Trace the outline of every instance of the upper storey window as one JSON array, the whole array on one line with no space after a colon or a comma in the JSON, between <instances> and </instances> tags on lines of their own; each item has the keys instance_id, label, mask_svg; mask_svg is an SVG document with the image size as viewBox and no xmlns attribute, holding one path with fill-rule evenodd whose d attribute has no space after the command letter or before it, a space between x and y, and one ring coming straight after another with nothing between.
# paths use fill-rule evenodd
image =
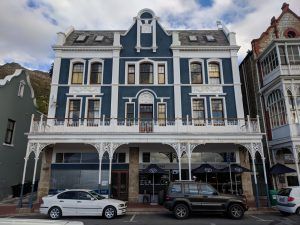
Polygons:
<instances>
[{"instance_id":1,"label":"upper storey window","mask_svg":"<svg viewBox=\"0 0 300 225\"><path fill-rule=\"evenodd\" d=\"M201 84L203 83L202 70L202 64L199 62L192 62L190 66L191 72L191 83L194 84Z\"/></svg>"},{"instance_id":2,"label":"upper storey window","mask_svg":"<svg viewBox=\"0 0 300 225\"><path fill-rule=\"evenodd\" d=\"M83 82L83 76L84 64L82 63L74 63L73 66L72 72L72 76L71 83L74 84L82 84Z\"/></svg>"},{"instance_id":3,"label":"upper storey window","mask_svg":"<svg viewBox=\"0 0 300 225\"><path fill-rule=\"evenodd\" d=\"M260 62L262 71L262 74L265 75L269 74L272 71L277 67L279 63L278 64L278 59L277 55L276 50L277 49L273 48L264 59Z\"/></svg>"},{"instance_id":4,"label":"upper storey window","mask_svg":"<svg viewBox=\"0 0 300 225\"><path fill-rule=\"evenodd\" d=\"M128 78L127 83L130 84L135 84L135 65L128 65Z\"/></svg>"},{"instance_id":5,"label":"upper storey window","mask_svg":"<svg viewBox=\"0 0 300 225\"><path fill-rule=\"evenodd\" d=\"M96 62L95 62L91 64L90 80L90 84L101 84L102 76L102 63Z\"/></svg>"},{"instance_id":6,"label":"upper storey window","mask_svg":"<svg viewBox=\"0 0 300 225\"><path fill-rule=\"evenodd\" d=\"M151 63L141 63L140 66L140 75L139 80L140 84L153 84L153 64Z\"/></svg>"},{"instance_id":7,"label":"upper storey window","mask_svg":"<svg viewBox=\"0 0 300 225\"><path fill-rule=\"evenodd\" d=\"M268 103L268 108L270 116L270 119L272 127L273 128L284 125L287 123L286 112L284 96L282 94L280 90L275 90L268 96L267 105Z\"/></svg>"},{"instance_id":8,"label":"upper storey window","mask_svg":"<svg viewBox=\"0 0 300 225\"><path fill-rule=\"evenodd\" d=\"M218 62L210 62L208 65L208 70L209 80L211 84L220 84L221 82L220 65Z\"/></svg>"},{"instance_id":9,"label":"upper storey window","mask_svg":"<svg viewBox=\"0 0 300 225\"><path fill-rule=\"evenodd\" d=\"M165 84L165 65L163 64L159 64L158 67L158 84Z\"/></svg>"},{"instance_id":10,"label":"upper storey window","mask_svg":"<svg viewBox=\"0 0 300 225\"><path fill-rule=\"evenodd\" d=\"M299 65L300 63L300 45L290 45L284 46L286 45L282 45L278 46L279 50L280 58L281 65L288 65L286 64L295 65Z\"/></svg>"}]
</instances>

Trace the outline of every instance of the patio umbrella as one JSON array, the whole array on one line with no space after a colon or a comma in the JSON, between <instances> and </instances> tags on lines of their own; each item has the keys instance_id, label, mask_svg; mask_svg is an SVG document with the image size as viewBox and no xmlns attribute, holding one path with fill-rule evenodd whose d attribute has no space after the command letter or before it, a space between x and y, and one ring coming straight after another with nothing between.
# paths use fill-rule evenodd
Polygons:
<instances>
[{"instance_id":1,"label":"patio umbrella","mask_svg":"<svg viewBox=\"0 0 300 225\"><path fill-rule=\"evenodd\" d=\"M197 174L201 173L205 173L206 175L206 184L207 182L207 173L218 172L219 172L219 170L209 164L205 163L206 164L203 164L200 166L192 170L192 173L196 174L199 173Z\"/></svg>"},{"instance_id":2,"label":"patio umbrella","mask_svg":"<svg viewBox=\"0 0 300 225\"><path fill-rule=\"evenodd\" d=\"M233 164L229 166L222 169L221 171L223 172L227 172L234 173L235 179L235 183L236 193L238 192L237 187L237 185L236 174L240 174L244 172L250 172L252 171L248 169L237 164Z\"/></svg>"},{"instance_id":3,"label":"patio umbrella","mask_svg":"<svg viewBox=\"0 0 300 225\"><path fill-rule=\"evenodd\" d=\"M270 168L270 173L274 175L284 174L287 173L292 173L297 171L293 169L282 164L278 163L276 164Z\"/></svg>"},{"instance_id":4,"label":"patio umbrella","mask_svg":"<svg viewBox=\"0 0 300 225\"><path fill-rule=\"evenodd\" d=\"M154 203L154 186L155 188L154 183L154 174L163 174L166 172L161 168L159 167L155 164L151 164L141 172L145 173L143 174L152 174L153 180L153 188L152 192L153 190L152 196L153 194L152 199L152 203Z\"/></svg>"}]
</instances>

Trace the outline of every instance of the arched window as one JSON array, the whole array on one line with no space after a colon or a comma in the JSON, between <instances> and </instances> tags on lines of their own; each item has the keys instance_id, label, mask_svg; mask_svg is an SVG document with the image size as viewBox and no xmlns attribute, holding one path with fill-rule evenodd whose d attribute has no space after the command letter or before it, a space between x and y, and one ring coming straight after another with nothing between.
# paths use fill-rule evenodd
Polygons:
<instances>
[{"instance_id":1,"label":"arched window","mask_svg":"<svg viewBox=\"0 0 300 225\"><path fill-rule=\"evenodd\" d=\"M72 76L71 83L74 84L82 84L83 82L83 76L84 64L82 63L74 63L73 65L72 72Z\"/></svg>"},{"instance_id":2,"label":"arched window","mask_svg":"<svg viewBox=\"0 0 300 225\"><path fill-rule=\"evenodd\" d=\"M218 62L210 62L208 65L208 70L209 82L212 84L220 84L221 82L220 66Z\"/></svg>"},{"instance_id":3,"label":"arched window","mask_svg":"<svg viewBox=\"0 0 300 225\"><path fill-rule=\"evenodd\" d=\"M202 72L202 64L198 62L193 62L190 64L191 76L191 83L194 84L201 84L203 83Z\"/></svg>"},{"instance_id":4,"label":"arched window","mask_svg":"<svg viewBox=\"0 0 300 225\"><path fill-rule=\"evenodd\" d=\"M139 73L140 71L139 83L142 84L153 84L153 65L152 63L144 62L146 63L141 63L140 65L140 69Z\"/></svg>"},{"instance_id":5,"label":"arched window","mask_svg":"<svg viewBox=\"0 0 300 225\"><path fill-rule=\"evenodd\" d=\"M270 117L270 119L272 127L273 128L287 124L286 111L285 103L284 98L280 90L275 90L268 96L268 100L267 101Z\"/></svg>"},{"instance_id":6,"label":"arched window","mask_svg":"<svg viewBox=\"0 0 300 225\"><path fill-rule=\"evenodd\" d=\"M91 64L90 73L90 84L101 84L102 76L102 63L98 62L95 62Z\"/></svg>"},{"instance_id":7,"label":"arched window","mask_svg":"<svg viewBox=\"0 0 300 225\"><path fill-rule=\"evenodd\" d=\"M296 33L293 31L288 31L287 33L287 37L290 38L295 38L296 37Z\"/></svg>"}]
</instances>

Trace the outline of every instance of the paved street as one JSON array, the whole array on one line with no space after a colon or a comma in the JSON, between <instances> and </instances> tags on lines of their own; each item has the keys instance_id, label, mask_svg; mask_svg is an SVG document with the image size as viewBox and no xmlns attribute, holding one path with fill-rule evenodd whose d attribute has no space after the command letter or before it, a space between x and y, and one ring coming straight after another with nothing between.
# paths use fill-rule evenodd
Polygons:
<instances>
[{"instance_id":1,"label":"paved street","mask_svg":"<svg viewBox=\"0 0 300 225\"><path fill-rule=\"evenodd\" d=\"M77 221L81 221L86 225L119 225L123 224L150 225L175 225L179 224L184 225L233 225L239 224L248 225L293 225L300 224L300 217L296 216L282 217L279 213L257 214L246 215L243 220L232 220L217 214L209 214L211 215L204 214L192 215L189 219L182 221L175 219L172 214L168 213L164 214L161 213L156 215L152 214L133 214L120 217L113 220L107 220L103 218L99 217L64 217L63 220ZM41 215L37 215L35 216L17 216L14 218L25 218L46 219L46 217Z\"/></svg>"}]
</instances>

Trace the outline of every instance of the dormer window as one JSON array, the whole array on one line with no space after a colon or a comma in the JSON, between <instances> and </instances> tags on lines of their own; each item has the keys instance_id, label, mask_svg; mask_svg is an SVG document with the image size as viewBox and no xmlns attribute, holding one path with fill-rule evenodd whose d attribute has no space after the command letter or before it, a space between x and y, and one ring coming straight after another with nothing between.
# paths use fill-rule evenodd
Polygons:
<instances>
[{"instance_id":1,"label":"dormer window","mask_svg":"<svg viewBox=\"0 0 300 225\"><path fill-rule=\"evenodd\" d=\"M199 62L192 62L190 65L191 82L193 84L201 84L203 83L202 70L202 64Z\"/></svg>"},{"instance_id":2,"label":"dormer window","mask_svg":"<svg viewBox=\"0 0 300 225\"><path fill-rule=\"evenodd\" d=\"M207 41L210 42L215 42L216 41L213 35L207 35L205 36Z\"/></svg>"},{"instance_id":3,"label":"dormer window","mask_svg":"<svg viewBox=\"0 0 300 225\"><path fill-rule=\"evenodd\" d=\"M208 65L208 70L209 80L211 84L219 84L221 83L220 66L218 62L210 62Z\"/></svg>"},{"instance_id":4,"label":"dormer window","mask_svg":"<svg viewBox=\"0 0 300 225\"><path fill-rule=\"evenodd\" d=\"M74 84L82 84L83 82L83 76L84 64L82 63L74 63L73 65L72 72L72 76L71 83Z\"/></svg>"},{"instance_id":5,"label":"dormer window","mask_svg":"<svg viewBox=\"0 0 300 225\"><path fill-rule=\"evenodd\" d=\"M98 34L95 38L96 43L97 42L99 42L103 41L104 37L105 36L99 35Z\"/></svg>"},{"instance_id":6,"label":"dormer window","mask_svg":"<svg viewBox=\"0 0 300 225\"><path fill-rule=\"evenodd\" d=\"M196 35L190 35L189 37L189 41L194 42L196 42L198 39Z\"/></svg>"},{"instance_id":7,"label":"dormer window","mask_svg":"<svg viewBox=\"0 0 300 225\"><path fill-rule=\"evenodd\" d=\"M147 63L141 63L140 66L140 75L139 80L140 84L153 84L153 64L151 63L145 62Z\"/></svg>"},{"instance_id":8,"label":"dormer window","mask_svg":"<svg viewBox=\"0 0 300 225\"><path fill-rule=\"evenodd\" d=\"M91 64L90 80L90 84L101 84L102 76L102 63L98 62L95 62Z\"/></svg>"},{"instance_id":9,"label":"dormer window","mask_svg":"<svg viewBox=\"0 0 300 225\"><path fill-rule=\"evenodd\" d=\"M85 35L79 35L76 40L76 42L84 42L86 40L87 36Z\"/></svg>"}]
</instances>

